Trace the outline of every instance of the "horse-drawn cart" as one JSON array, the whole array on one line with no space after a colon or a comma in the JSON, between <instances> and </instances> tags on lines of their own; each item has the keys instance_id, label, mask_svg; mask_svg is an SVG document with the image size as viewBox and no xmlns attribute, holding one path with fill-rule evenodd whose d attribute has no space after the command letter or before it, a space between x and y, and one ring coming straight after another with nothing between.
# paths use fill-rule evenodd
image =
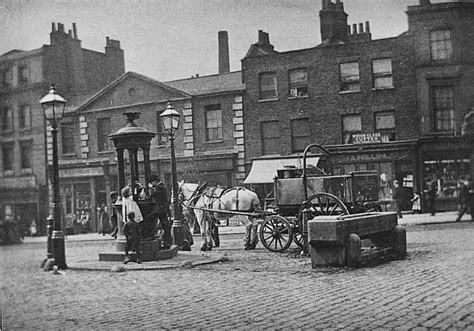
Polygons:
<instances>
[{"instance_id":1,"label":"horse-drawn cart","mask_svg":"<svg viewBox=\"0 0 474 331\"><path fill-rule=\"evenodd\" d=\"M303 168L289 167L277 171L277 176L274 180L274 194L275 198L273 206L267 206L267 210L273 210L273 214L265 217L260 227L259 234L261 243L269 250L275 252L282 252L289 248L293 241L299 246L305 249L307 248L307 221L317 216L352 214L370 211L381 211L385 203L378 201L379 182L377 172L368 171L358 172L353 172L347 175L328 175L324 169L320 169L313 166L307 167L306 162L307 153L314 147L319 147L328 161L329 153L325 148L317 144L310 144L306 148L303 155Z\"/></svg>"}]
</instances>

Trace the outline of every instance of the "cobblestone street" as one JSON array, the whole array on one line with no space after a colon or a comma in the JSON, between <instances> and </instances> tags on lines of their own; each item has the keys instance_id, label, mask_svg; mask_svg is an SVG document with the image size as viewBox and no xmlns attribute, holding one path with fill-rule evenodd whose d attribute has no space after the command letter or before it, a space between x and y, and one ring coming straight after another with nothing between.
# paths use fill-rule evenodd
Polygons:
<instances>
[{"instance_id":1,"label":"cobblestone street","mask_svg":"<svg viewBox=\"0 0 474 331\"><path fill-rule=\"evenodd\" d=\"M148 329L172 329L213 328L218 329L385 328L413 329L438 328L474 329L474 263L474 224L470 222L453 223L407 226L408 259L360 269L327 268L311 269L310 259L290 252L281 254L268 252L260 244L255 251L244 251L241 234L221 236L222 247L207 254L228 256L228 262L197 267L147 271L130 271L119 273L66 270L63 275L54 275L39 269L39 263L45 255L46 246L42 243L30 243L0 248L0 257L2 261L2 303L3 329ZM77 259L87 255L96 256L110 241L66 241L67 259Z\"/></svg>"}]
</instances>

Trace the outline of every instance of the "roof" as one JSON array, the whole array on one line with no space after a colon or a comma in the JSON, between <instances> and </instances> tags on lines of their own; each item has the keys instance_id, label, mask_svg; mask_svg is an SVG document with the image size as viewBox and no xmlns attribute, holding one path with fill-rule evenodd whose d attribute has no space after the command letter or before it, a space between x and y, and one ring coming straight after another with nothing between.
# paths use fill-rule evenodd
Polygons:
<instances>
[{"instance_id":1,"label":"roof","mask_svg":"<svg viewBox=\"0 0 474 331\"><path fill-rule=\"evenodd\" d=\"M237 71L228 73L197 77L166 82L164 84L183 91L191 95L201 95L218 93L236 91L242 91L246 88L242 81L241 71Z\"/></svg>"},{"instance_id":2,"label":"roof","mask_svg":"<svg viewBox=\"0 0 474 331\"><path fill-rule=\"evenodd\" d=\"M159 86L169 90L174 90L179 93L184 95L188 94L186 92L178 89L170 85L161 82L156 80L134 72L126 72L118 78L110 83L91 97L78 107L78 110L82 110L89 105L106 93L112 89L125 79L129 77L136 77L143 80L147 81L157 86Z\"/></svg>"}]
</instances>

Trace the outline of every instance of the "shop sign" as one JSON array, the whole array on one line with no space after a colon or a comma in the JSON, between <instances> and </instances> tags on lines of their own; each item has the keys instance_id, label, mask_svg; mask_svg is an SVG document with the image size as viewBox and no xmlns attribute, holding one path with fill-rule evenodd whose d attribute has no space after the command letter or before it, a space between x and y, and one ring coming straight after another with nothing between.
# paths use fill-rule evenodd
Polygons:
<instances>
[{"instance_id":1,"label":"shop sign","mask_svg":"<svg viewBox=\"0 0 474 331\"><path fill-rule=\"evenodd\" d=\"M357 134L352 134L352 143L355 144L362 144L379 143L387 142L391 141L389 135L383 135L380 133L361 133Z\"/></svg>"},{"instance_id":2,"label":"shop sign","mask_svg":"<svg viewBox=\"0 0 474 331\"><path fill-rule=\"evenodd\" d=\"M60 177L85 177L102 176L104 175L103 170L102 168L75 168L71 169L60 169Z\"/></svg>"}]
</instances>

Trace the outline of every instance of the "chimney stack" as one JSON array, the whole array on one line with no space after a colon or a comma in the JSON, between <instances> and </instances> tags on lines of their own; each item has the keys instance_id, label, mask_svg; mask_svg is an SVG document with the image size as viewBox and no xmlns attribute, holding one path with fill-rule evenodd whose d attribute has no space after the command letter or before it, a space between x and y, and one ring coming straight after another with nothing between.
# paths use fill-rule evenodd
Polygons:
<instances>
[{"instance_id":1,"label":"chimney stack","mask_svg":"<svg viewBox=\"0 0 474 331\"><path fill-rule=\"evenodd\" d=\"M221 74L230 72L229 48L228 43L228 35L227 31L219 31L218 34L218 73Z\"/></svg>"},{"instance_id":2,"label":"chimney stack","mask_svg":"<svg viewBox=\"0 0 474 331\"><path fill-rule=\"evenodd\" d=\"M76 23L73 23L73 27L74 39L78 40L76 39L78 39L77 30Z\"/></svg>"},{"instance_id":3,"label":"chimney stack","mask_svg":"<svg viewBox=\"0 0 474 331\"><path fill-rule=\"evenodd\" d=\"M320 19L320 25L321 39L323 44L334 44L343 43L347 41L348 34L347 19L347 15L344 10L343 2L338 0L334 3L330 0L323 0L322 5L322 9L319 13Z\"/></svg>"}]
</instances>

